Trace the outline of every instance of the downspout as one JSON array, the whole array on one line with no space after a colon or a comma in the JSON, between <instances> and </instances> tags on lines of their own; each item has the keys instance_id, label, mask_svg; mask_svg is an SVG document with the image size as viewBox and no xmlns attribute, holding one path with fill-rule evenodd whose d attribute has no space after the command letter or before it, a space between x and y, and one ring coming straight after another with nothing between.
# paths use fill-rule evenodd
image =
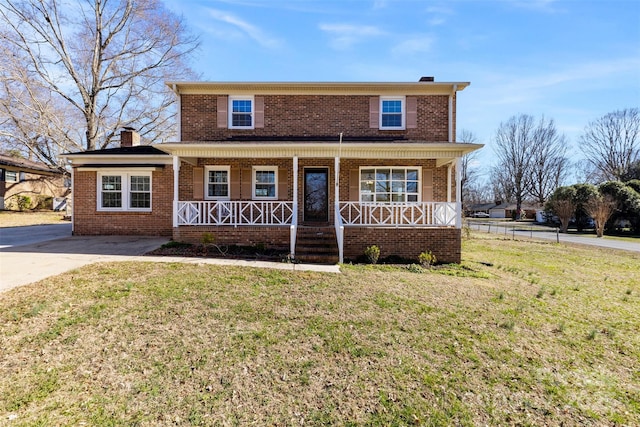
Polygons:
<instances>
[{"instance_id":1,"label":"downspout","mask_svg":"<svg viewBox=\"0 0 640 427\"><path fill-rule=\"evenodd\" d=\"M335 186L334 195L334 221L339 257L339 262L341 265L344 261L344 226L341 218L339 201L340 203L339 183L340 167L341 147L342 143L343 133L340 133L338 155L335 159L334 170L334 182Z\"/></svg>"},{"instance_id":2,"label":"downspout","mask_svg":"<svg viewBox=\"0 0 640 427\"><path fill-rule=\"evenodd\" d=\"M292 260L295 260L295 250L297 234L298 212L298 156L294 156L293 159L293 212L292 223L290 227L290 256Z\"/></svg>"},{"instance_id":3,"label":"downspout","mask_svg":"<svg viewBox=\"0 0 640 427\"><path fill-rule=\"evenodd\" d=\"M173 89L174 93L176 93L178 99L177 100L177 137L178 141L182 141L181 128L181 97L178 91L177 86L176 84L173 84Z\"/></svg>"},{"instance_id":4,"label":"downspout","mask_svg":"<svg viewBox=\"0 0 640 427\"><path fill-rule=\"evenodd\" d=\"M453 111L454 101L454 97L457 90L457 84L453 84L452 93L449 97L448 113L448 120L449 124L448 129L448 142L455 142L454 137L454 116Z\"/></svg>"}]
</instances>

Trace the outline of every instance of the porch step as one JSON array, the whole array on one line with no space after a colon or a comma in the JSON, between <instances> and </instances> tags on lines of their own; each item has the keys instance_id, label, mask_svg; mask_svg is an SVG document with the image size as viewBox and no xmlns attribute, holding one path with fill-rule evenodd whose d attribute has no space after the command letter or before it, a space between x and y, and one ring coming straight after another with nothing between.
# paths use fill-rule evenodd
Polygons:
<instances>
[{"instance_id":1,"label":"porch step","mask_svg":"<svg viewBox=\"0 0 640 427\"><path fill-rule=\"evenodd\" d=\"M301 262L307 263L330 264L336 264L339 260L339 256L335 231L334 227L308 227L302 226L297 228L296 247L296 259Z\"/></svg>"}]
</instances>

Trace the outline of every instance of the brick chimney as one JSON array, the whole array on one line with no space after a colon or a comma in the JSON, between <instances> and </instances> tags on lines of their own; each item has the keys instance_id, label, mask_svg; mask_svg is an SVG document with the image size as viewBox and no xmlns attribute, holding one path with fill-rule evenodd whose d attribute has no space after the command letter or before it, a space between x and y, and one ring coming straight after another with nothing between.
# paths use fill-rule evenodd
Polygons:
<instances>
[{"instance_id":1,"label":"brick chimney","mask_svg":"<svg viewBox=\"0 0 640 427\"><path fill-rule=\"evenodd\" d=\"M120 135L120 147L132 147L140 145L140 135L133 128L129 127L124 127Z\"/></svg>"}]
</instances>

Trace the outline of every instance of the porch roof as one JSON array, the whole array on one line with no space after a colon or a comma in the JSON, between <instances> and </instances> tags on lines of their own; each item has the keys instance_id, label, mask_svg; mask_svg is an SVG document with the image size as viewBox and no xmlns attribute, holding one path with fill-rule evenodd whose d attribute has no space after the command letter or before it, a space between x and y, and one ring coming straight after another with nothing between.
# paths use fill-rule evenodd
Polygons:
<instances>
[{"instance_id":1,"label":"porch roof","mask_svg":"<svg viewBox=\"0 0 640 427\"><path fill-rule=\"evenodd\" d=\"M241 143L229 142L184 142L180 143L165 143L153 145L157 148L172 155L184 158L274 158L326 158L365 159L436 159L438 165L444 165L463 155L481 148L482 144L440 142L436 143L414 142L351 142L347 143L309 142L245 142Z\"/></svg>"}]
</instances>

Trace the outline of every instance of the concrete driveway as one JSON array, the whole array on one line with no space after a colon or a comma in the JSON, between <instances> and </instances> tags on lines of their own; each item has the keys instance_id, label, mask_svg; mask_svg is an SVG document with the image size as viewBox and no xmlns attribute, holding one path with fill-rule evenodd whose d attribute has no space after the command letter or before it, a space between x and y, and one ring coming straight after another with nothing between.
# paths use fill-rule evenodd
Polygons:
<instances>
[{"instance_id":1,"label":"concrete driveway","mask_svg":"<svg viewBox=\"0 0 640 427\"><path fill-rule=\"evenodd\" d=\"M34 228L39 226L4 228L0 230L0 292L22 285L34 282L95 262L128 260L134 257L139 256L166 243L170 239L162 237L118 236L70 236L70 230L65 234L69 237L57 238L49 238L53 235L47 233L40 235L40 239L48 239L37 242L32 242L38 238L28 236L29 231L35 233L40 230ZM12 230L16 228L32 230ZM27 238L19 237L26 234ZM21 243L28 240L28 244Z\"/></svg>"},{"instance_id":2,"label":"concrete driveway","mask_svg":"<svg viewBox=\"0 0 640 427\"><path fill-rule=\"evenodd\" d=\"M180 262L184 263L229 265L294 270L304 270L339 273L339 266L304 264L306 265L245 260L186 257L156 257L143 255L169 241L168 237L122 236L71 236L71 229L56 226L36 226L0 228L0 293L15 287L39 281L91 263L119 261L166 262Z\"/></svg>"}]
</instances>

